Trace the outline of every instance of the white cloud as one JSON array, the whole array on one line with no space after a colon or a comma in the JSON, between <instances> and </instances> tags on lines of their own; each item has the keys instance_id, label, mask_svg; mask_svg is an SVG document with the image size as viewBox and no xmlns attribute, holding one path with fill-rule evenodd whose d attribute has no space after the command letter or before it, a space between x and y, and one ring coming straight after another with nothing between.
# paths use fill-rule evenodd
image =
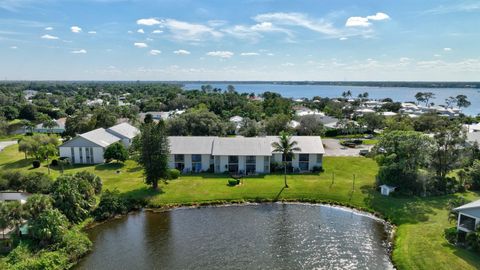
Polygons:
<instances>
[{"instance_id":1,"label":"white cloud","mask_svg":"<svg viewBox=\"0 0 480 270\"><path fill-rule=\"evenodd\" d=\"M186 50L180 49L181 50L176 50L172 53L179 55L187 55L191 54L190 52Z\"/></svg>"},{"instance_id":2,"label":"white cloud","mask_svg":"<svg viewBox=\"0 0 480 270\"><path fill-rule=\"evenodd\" d=\"M161 30L157 30L159 29L152 31L152 34L159 34L164 32Z\"/></svg>"},{"instance_id":3,"label":"white cloud","mask_svg":"<svg viewBox=\"0 0 480 270\"><path fill-rule=\"evenodd\" d=\"M378 12L374 15L372 15L365 17L369 20L377 21L386 20L390 19L390 16L386 14L381 12Z\"/></svg>"},{"instance_id":4,"label":"white cloud","mask_svg":"<svg viewBox=\"0 0 480 270\"><path fill-rule=\"evenodd\" d=\"M439 54L435 54L432 56L437 57L441 57L441 55Z\"/></svg>"},{"instance_id":5,"label":"white cloud","mask_svg":"<svg viewBox=\"0 0 480 270\"><path fill-rule=\"evenodd\" d=\"M267 53L268 56L274 56L274 54L272 53Z\"/></svg>"},{"instance_id":6,"label":"white cloud","mask_svg":"<svg viewBox=\"0 0 480 270\"><path fill-rule=\"evenodd\" d=\"M222 31L233 36L237 38L244 39L249 39L255 41L262 37L262 33L267 33L278 32L283 33L291 37L294 35L287 29L275 26L270 22L261 22L254 25L249 26L241 25L237 25L228 28L222 29Z\"/></svg>"},{"instance_id":7,"label":"white cloud","mask_svg":"<svg viewBox=\"0 0 480 270\"><path fill-rule=\"evenodd\" d=\"M71 32L76 33L80 33L82 30L83 29L77 26L72 26L71 28L70 26Z\"/></svg>"},{"instance_id":8,"label":"white cloud","mask_svg":"<svg viewBox=\"0 0 480 270\"><path fill-rule=\"evenodd\" d=\"M371 25L371 24L366 17L349 17L346 22L345 26L348 27L367 27Z\"/></svg>"},{"instance_id":9,"label":"white cloud","mask_svg":"<svg viewBox=\"0 0 480 270\"><path fill-rule=\"evenodd\" d=\"M45 27L44 30L49 31L51 31L55 28L51 27Z\"/></svg>"},{"instance_id":10,"label":"white cloud","mask_svg":"<svg viewBox=\"0 0 480 270\"><path fill-rule=\"evenodd\" d=\"M214 57L227 58L229 58L233 56L234 54L233 52L227 51L210 51L212 52L208 52L206 55Z\"/></svg>"},{"instance_id":11,"label":"white cloud","mask_svg":"<svg viewBox=\"0 0 480 270\"><path fill-rule=\"evenodd\" d=\"M223 36L222 33L208 26L200 24L196 24L177 20L173 19L166 19L161 21L161 25L169 30L175 39L187 41L198 41L203 39L212 37L215 38L219 38Z\"/></svg>"},{"instance_id":12,"label":"white cloud","mask_svg":"<svg viewBox=\"0 0 480 270\"><path fill-rule=\"evenodd\" d=\"M140 48L146 48L149 46L145 43L141 42L135 42L134 45L135 47Z\"/></svg>"},{"instance_id":13,"label":"white cloud","mask_svg":"<svg viewBox=\"0 0 480 270\"><path fill-rule=\"evenodd\" d=\"M59 37L47 34L44 35L40 37L43 39L56 40L60 39L59 38Z\"/></svg>"},{"instance_id":14,"label":"white cloud","mask_svg":"<svg viewBox=\"0 0 480 270\"><path fill-rule=\"evenodd\" d=\"M447 48L443 48L444 51L452 51L452 48L451 48L445 47Z\"/></svg>"},{"instance_id":15,"label":"white cloud","mask_svg":"<svg viewBox=\"0 0 480 270\"><path fill-rule=\"evenodd\" d=\"M150 50L149 54L150 53L152 55L157 55L161 54L161 51L159 50Z\"/></svg>"},{"instance_id":16,"label":"white cloud","mask_svg":"<svg viewBox=\"0 0 480 270\"><path fill-rule=\"evenodd\" d=\"M160 21L154 18L147 18L145 19L141 19L137 20L137 24L139 25L143 25L150 26L157 25L161 23Z\"/></svg>"},{"instance_id":17,"label":"white cloud","mask_svg":"<svg viewBox=\"0 0 480 270\"><path fill-rule=\"evenodd\" d=\"M71 51L71 53L76 54L85 54L88 52L84 49L79 49L81 50L77 50Z\"/></svg>"},{"instance_id":18,"label":"white cloud","mask_svg":"<svg viewBox=\"0 0 480 270\"><path fill-rule=\"evenodd\" d=\"M386 20L390 19L390 16L382 12L379 12L374 15L372 15L364 17L357 16L349 17L346 22L345 25L347 27L369 27L372 23L369 21L379 21Z\"/></svg>"},{"instance_id":19,"label":"white cloud","mask_svg":"<svg viewBox=\"0 0 480 270\"><path fill-rule=\"evenodd\" d=\"M328 22L323 19L315 19L311 18L304 14L300 13L283 13L270 13L260 14L254 17L254 20L261 22L272 23L278 25L282 25L297 26L309 29L310 30L328 35L337 35L339 31L329 22ZM264 24L263 27L268 27L268 24Z\"/></svg>"},{"instance_id":20,"label":"white cloud","mask_svg":"<svg viewBox=\"0 0 480 270\"><path fill-rule=\"evenodd\" d=\"M133 34L133 31L129 30L126 32L129 34Z\"/></svg>"},{"instance_id":21,"label":"white cloud","mask_svg":"<svg viewBox=\"0 0 480 270\"><path fill-rule=\"evenodd\" d=\"M137 32L138 33L144 34L145 33L143 29L138 29Z\"/></svg>"},{"instance_id":22,"label":"white cloud","mask_svg":"<svg viewBox=\"0 0 480 270\"><path fill-rule=\"evenodd\" d=\"M239 55L244 56L258 56L259 54L260 53L252 52L244 52Z\"/></svg>"},{"instance_id":23,"label":"white cloud","mask_svg":"<svg viewBox=\"0 0 480 270\"><path fill-rule=\"evenodd\" d=\"M18 47L16 46L11 46L10 49L18 49Z\"/></svg>"},{"instance_id":24,"label":"white cloud","mask_svg":"<svg viewBox=\"0 0 480 270\"><path fill-rule=\"evenodd\" d=\"M342 41L348 40L348 38L346 37L342 37L338 39Z\"/></svg>"},{"instance_id":25,"label":"white cloud","mask_svg":"<svg viewBox=\"0 0 480 270\"><path fill-rule=\"evenodd\" d=\"M95 31L88 31L88 34L97 34L97 32Z\"/></svg>"},{"instance_id":26,"label":"white cloud","mask_svg":"<svg viewBox=\"0 0 480 270\"><path fill-rule=\"evenodd\" d=\"M288 67L295 66L295 64L290 62L285 63L281 64L281 66Z\"/></svg>"}]
</instances>

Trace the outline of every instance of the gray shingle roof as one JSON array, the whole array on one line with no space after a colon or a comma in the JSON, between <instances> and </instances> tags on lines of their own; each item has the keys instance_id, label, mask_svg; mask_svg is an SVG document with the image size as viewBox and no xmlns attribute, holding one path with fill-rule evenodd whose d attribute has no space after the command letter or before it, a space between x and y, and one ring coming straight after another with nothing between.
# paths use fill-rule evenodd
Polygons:
<instances>
[{"instance_id":1,"label":"gray shingle roof","mask_svg":"<svg viewBox=\"0 0 480 270\"><path fill-rule=\"evenodd\" d=\"M79 136L88 140L100 146L105 147L106 147L120 140L120 138L108 132L103 128L100 128L81 134Z\"/></svg>"},{"instance_id":2,"label":"gray shingle roof","mask_svg":"<svg viewBox=\"0 0 480 270\"><path fill-rule=\"evenodd\" d=\"M476 208L480 208L480 200L478 200L473 202L472 202L453 209L454 211L458 211L468 209Z\"/></svg>"},{"instance_id":3,"label":"gray shingle roof","mask_svg":"<svg viewBox=\"0 0 480 270\"><path fill-rule=\"evenodd\" d=\"M170 154L211 154L212 150L213 142L216 137L200 136L169 136L170 150Z\"/></svg>"},{"instance_id":4,"label":"gray shingle roof","mask_svg":"<svg viewBox=\"0 0 480 270\"><path fill-rule=\"evenodd\" d=\"M113 131L114 135L121 135L129 139L133 139L136 135L138 135L140 131L135 127L127 123L122 123L111 127L107 129L107 133L109 131Z\"/></svg>"},{"instance_id":5,"label":"gray shingle roof","mask_svg":"<svg viewBox=\"0 0 480 270\"><path fill-rule=\"evenodd\" d=\"M213 145L212 155L232 155L247 156L251 155L256 156L269 156L272 154L271 147L271 139L264 137L254 137L250 138L240 137L233 138L215 138Z\"/></svg>"}]
</instances>

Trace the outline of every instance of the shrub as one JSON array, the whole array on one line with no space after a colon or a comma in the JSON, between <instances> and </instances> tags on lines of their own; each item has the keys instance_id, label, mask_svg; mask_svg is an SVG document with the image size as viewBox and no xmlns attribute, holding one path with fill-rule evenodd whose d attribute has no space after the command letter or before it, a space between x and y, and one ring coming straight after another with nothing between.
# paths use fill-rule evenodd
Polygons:
<instances>
[{"instance_id":1,"label":"shrub","mask_svg":"<svg viewBox=\"0 0 480 270\"><path fill-rule=\"evenodd\" d=\"M39 168L40 166L40 161L38 160L34 160L32 163L33 168Z\"/></svg>"},{"instance_id":2,"label":"shrub","mask_svg":"<svg viewBox=\"0 0 480 270\"><path fill-rule=\"evenodd\" d=\"M92 244L88 237L83 233L77 230L69 230L64 234L60 247L68 256L71 261L75 261L82 257L92 248Z\"/></svg>"},{"instance_id":3,"label":"shrub","mask_svg":"<svg viewBox=\"0 0 480 270\"><path fill-rule=\"evenodd\" d=\"M107 190L102 193L99 205L93 212L94 219L99 221L108 219L113 217L119 214L126 214L128 210L127 205L127 201L121 196L118 190L109 191L111 190Z\"/></svg>"},{"instance_id":4,"label":"shrub","mask_svg":"<svg viewBox=\"0 0 480 270\"><path fill-rule=\"evenodd\" d=\"M47 246L51 244L60 243L64 236L66 232L69 225L67 218L57 209L48 209L41 213L40 213L38 217L29 221L29 232L32 238L38 242L40 246Z\"/></svg>"},{"instance_id":5,"label":"shrub","mask_svg":"<svg viewBox=\"0 0 480 270\"><path fill-rule=\"evenodd\" d=\"M2 177L0 177L0 191L7 190L9 189L9 184L8 180Z\"/></svg>"},{"instance_id":6,"label":"shrub","mask_svg":"<svg viewBox=\"0 0 480 270\"><path fill-rule=\"evenodd\" d=\"M92 186L94 189L96 195L100 194L103 184L100 177L90 172L86 171L83 171L76 173L74 176L81 179L87 180Z\"/></svg>"},{"instance_id":7,"label":"shrub","mask_svg":"<svg viewBox=\"0 0 480 270\"><path fill-rule=\"evenodd\" d=\"M448 242L455 244L457 240L457 237L458 233L456 227L451 227L453 228L448 228L444 230L444 235Z\"/></svg>"},{"instance_id":8,"label":"shrub","mask_svg":"<svg viewBox=\"0 0 480 270\"><path fill-rule=\"evenodd\" d=\"M240 180L236 179L228 179L228 185L231 186L235 186L239 184Z\"/></svg>"},{"instance_id":9,"label":"shrub","mask_svg":"<svg viewBox=\"0 0 480 270\"><path fill-rule=\"evenodd\" d=\"M180 171L176 169L170 169L168 172L168 178L169 180L178 179L178 178L180 175Z\"/></svg>"},{"instance_id":10,"label":"shrub","mask_svg":"<svg viewBox=\"0 0 480 270\"><path fill-rule=\"evenodd\" d=\"M45 174L40 172L34 172L25 176L23 185L24 185L26 191L30 193L37 193L48 194L50 191L51 186L53 182L48 175Z\"/></svg>"},{"instance_id":11,"label":"shrub","mask_svg":"<svg viewBox=\"0 0 480 270\"><path fill-rule=\"evenodd\" d=\"M319 172L323 172L324 170L322 166L315 166L312 168L312 172L316 172L315 173Z\"/></svg>"},{"instance_id":12,"label":"shrub","mask_svg":"<svg viewBox=\"0 0 480 270\"><path fill-rule=\"evenodd\" d=\"M24 177L25 177L23 173L19 171L6 171L2 174L2 178L3 178L8 181L8 185L7 189L14 190L20 190L24 189Z\"/></svg>"},{"instance_id":13,"label":"shrub","mask_svg":"<svg viewBox=\"0 0 480 270\"><path fill-rule=\"evenodd\" d=\"M51 162L51 166L58 166L59 163L57 159L53 159Z\"/></svg>"}]
</instances>

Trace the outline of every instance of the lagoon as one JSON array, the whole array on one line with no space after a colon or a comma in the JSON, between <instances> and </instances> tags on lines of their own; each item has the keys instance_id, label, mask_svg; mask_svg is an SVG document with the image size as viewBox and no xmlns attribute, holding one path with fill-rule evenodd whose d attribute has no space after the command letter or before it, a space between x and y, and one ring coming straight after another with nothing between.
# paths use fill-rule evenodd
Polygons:
<instances>
[{"instance_id":1,"label":"lagoon","mask_svg":"<svg viewBox=\"0 0 480 270\"><path fill-rule=\"evenodd\" d=\"M472 105L462 111L466 114L474 116L480 113L480 90L469 88L420 88L398 87L380 87L358 86L343 86L321 85L296 85L263 83L248 84L250 83L238 83L233 85L238 92L261 94L267 91L276 92L286 97L299 98L305 97L310 99L314 96L333 98L341 96L342 92L350 90L355 97L364 92L368 92L371 99L377 99L390 98L395 101L415 101L415 94L418 92L433 92L436 97L431 101L438 105L444 104L446 98L462 94L467 96ZM226 91L228 83L209 83L215 88L220 88ZM184 85L184 89L200 89L202 84L187 84Z\"/></svg>"},{"instance_id":2,"label":"lagoon","mask_svg":"<svg viewBox=\"0 0 480 270\"><path fill-rule=\"evenodd\" d=\"M371 215L345 208L307 204L271 203L215 207L183 208L159 213L144 211L98 225L87 232L94 244L94 250L77 265L76 269L311 269L394 269L389 257L387 224Z\"/></svg>"}]
</instances>

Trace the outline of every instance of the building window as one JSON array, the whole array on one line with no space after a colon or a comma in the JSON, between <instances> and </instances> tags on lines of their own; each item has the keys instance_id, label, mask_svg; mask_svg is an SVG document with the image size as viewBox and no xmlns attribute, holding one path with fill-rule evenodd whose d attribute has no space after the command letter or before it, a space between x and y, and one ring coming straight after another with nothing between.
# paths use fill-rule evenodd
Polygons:
<instances>
[{"instance_id":1,"label":"building window","mask_svg":"<svg viewBox=\"0 0 480 270\"><path fill-rule=\"evenodd\" d=\"M228 171L232 173L238 173L238 163L239 159L238 156L228 156Z\"/></svg>"},{"instance_id":2,"label":"building window","mask_svg":"<svg viewBox=\"0 0 480 270\"><path fill-rule=\"evenodd\" d=\"M85 151L86 163L89 164L91 163L90 148L85 148Z\"/></svg>"},{"instance_id":3,"label":"building window","mask_svg":"<svg viewBox=\"0 0 480 270\"><path fill-rule=\"evenodd\" d=\"M214 161L215 165L215 170L216 172L220 172L220 158L219 156L215 156L214 159L215 163Z\"/></svg>"},{"instance_id":4,"label":"building window","mask_svg":"<svg viewBox=\"0 0 480 270\"><path fill-rule=\"evenodd\" d=\"M269 156L265 156L264 159L264 172L266 173L270 171L270 158Z\"/></svg>"},{"instance_id":5,"label":"building window","mask_svg":"<svg viewBox=\"0 0 480 270\"><path fill-rule=\"evenodd\" d=\"M197 154L193 154L191 157L192 161L192 171L195 172L201 172L202 168L202 163L201 155Z\"/></svg>"},{"instance_id":6,"label":"building window","mask_svg":"<svg viewBox=\"0 0 480 270\"><path fill-rule=\"evenodd\" d=\"M255 173L256 171L256 156L246 156L246 172L247 174L251 173Z\"/></svg>"},{"instance_id":7,"label":"building window","mask_svg":"<svg viewBox=\"0 0 480 270\"><path fill-rule=\"evenodd\" d=\"M182 154L176 154L175 156L174 154L175 169L176 169L182 172L184 170L185 166L184 159L184 155Z\"/></svg>"},{"instance_id":8,"label":"building window","mask_svg":"<svg viewBox=\"0 0 480 270\"><path fill-rule=\"evenodd\" d=\"M73 147L69 148L71 149L71 160L72 164L75 163L75 157L74 148Z\"/></svg>"},{"instance_id":9,"label":"building window","mask_svg":"<svg viewBox=\"0 0 480 270\"><path fill-rule=\"evenodd\" d=\"M473 231L476 229L475 226L476 220L473 218L466 216L462 214L460 214L460 219L459 226L463 228L468 230Z\"/></svg>"},{"instance_id":10,"label":"building window","mask_svg":"<svg viewBox=\"0 0 480 270\"><path fill-rule=\"evenodd\" d=\"M317 154L316 157L317 161L316 159L317 164L320 164L322 161L322 155L321 154Z\"/></svg>"},{"instance_id":11,"label":"building window","mask_svg":"<svg viewBox=\"0 0 480 270\"><path fill-rule=\"evenodd\" d=\"M79 153L80 163L83 163L83 151L81 146L79 149Z\"/></svg>"},{"instance_id":12,"label":"building window","mask_svg":"<svg viewBox=\"0 0 480 270\"><path fill-rule=\"evenodd\" d=\"M308 171L309 165L309 154L299 154L299 167L300 171Z\"/></svg>"}]
</instances>

